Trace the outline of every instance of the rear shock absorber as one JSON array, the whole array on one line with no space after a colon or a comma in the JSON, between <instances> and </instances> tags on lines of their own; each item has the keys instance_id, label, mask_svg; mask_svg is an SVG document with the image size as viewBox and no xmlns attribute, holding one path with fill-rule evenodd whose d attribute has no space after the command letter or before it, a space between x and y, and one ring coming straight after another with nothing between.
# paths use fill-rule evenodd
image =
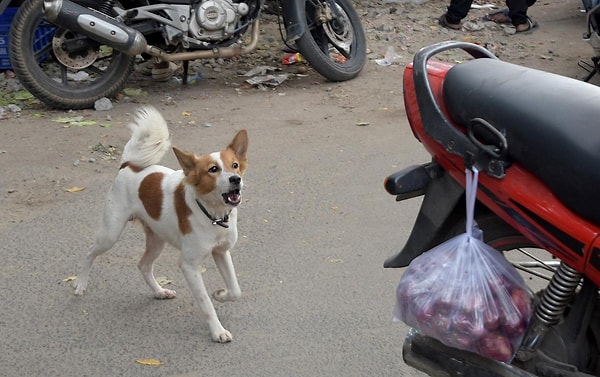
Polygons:
<instances>
[{"instance_id":1,"label":"rear shock absorber","mask_svg":"<svg viewBox=\"0 0 600 377\"><path fill-rule=\"evenodd\" d=\"M116 2L116 0L104 0L102 4L99 9L99 11L107 15L113 15L113 10L112 10Z\"/></svg>"},{"instance_id":2,"label":"rear shock absorber","mask_svg":"<svg viewBox=\"0 0 600 377\"><path fill-rule=\"evenodd\" d=\"M516 357L518 360L525 361L531 358L541 343L549 327L559 322L560 319L566 308L573 297L582 277L581 273L563 263L560 263L548 286L543 292L539 304L536 308L532 321L523 339L521 347L517 353Z\"/></svg>"}]
</instances>

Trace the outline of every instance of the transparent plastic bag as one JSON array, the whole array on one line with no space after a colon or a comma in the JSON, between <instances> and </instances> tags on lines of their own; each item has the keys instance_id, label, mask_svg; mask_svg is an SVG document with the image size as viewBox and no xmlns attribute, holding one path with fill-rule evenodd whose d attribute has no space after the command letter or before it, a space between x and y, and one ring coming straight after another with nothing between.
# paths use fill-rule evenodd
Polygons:
<instances>
[{"instance_id":1,"label":"transparent plastic bag","mask_svg":"<svg viewBox=\"0 0 600 377\"><path fill-rule=\"evenodd\" d=\"M477 174L467 170L467 231L424 253L412 261L403 275L396 290L396 304L393 319L402 321L426 335L434 338L449 346L473 352L492 359L505 362L512 360L533 313L533 295L518 272L501 253L483 242L481 230L473 225L473 215L477 184Z\"/></svg>"}]
</instances>

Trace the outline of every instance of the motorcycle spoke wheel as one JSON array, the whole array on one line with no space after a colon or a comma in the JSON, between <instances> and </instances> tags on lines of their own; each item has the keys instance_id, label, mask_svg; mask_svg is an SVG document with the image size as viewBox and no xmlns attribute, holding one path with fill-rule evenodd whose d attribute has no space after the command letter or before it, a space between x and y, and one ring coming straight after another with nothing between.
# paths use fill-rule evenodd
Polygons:
<instances>
[{"instance_id":1,"label":"motorcycle spoke wheel","mask_svg":"<svg viewBox=\"0 0 600 377\"><path fill-rule=\"evenodd\" d=\"M314 69L330 81L345 81L356 77L364 66L366 59L366 40L360 20L350 0L308 0L305 7L305 17L308 29L297 41L299 51Z\"/></svg>"},{"instance_id":2,"label":"motorcycle spoke wheel","mask_svg":"<svg viewBox=\"0 0 600 377\"><path fill-rule=\"evenodd\" d=\"M50 107L65 109L79 109L92 107L97 100L103 97L112 97L124 86L134 67L134 59L107 46L101 45L82 36L49 23L43 16L42 7L43 0L28 0L22 4L13 20L10 31L10 56L13 69L22 85L36 97ZM75 51L67 51L66 45L75 42L80 41L84 46ZM40 33L45 34L45 46L40 49Z\"/></svg>"}]
</instances>

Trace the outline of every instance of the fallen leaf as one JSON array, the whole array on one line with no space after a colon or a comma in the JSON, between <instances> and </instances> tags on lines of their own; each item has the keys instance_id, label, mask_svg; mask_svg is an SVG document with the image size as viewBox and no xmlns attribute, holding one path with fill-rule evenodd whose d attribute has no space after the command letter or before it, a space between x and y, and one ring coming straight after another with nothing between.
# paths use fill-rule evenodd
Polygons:
<instances>
[{"instance_id":1,"label":"fallen leaf","mask_svg":"<svg viewBox=\"0 0 600 377\"><path fill-rule=\"evenodd\" d=\"M53 118L53 122L62 123L70 123L79 122L83 120L83 117L81 116L74 116L72 117L61 117L54 119Z\"/></svg>"},{"instance_id":2,"label":"fallen leaf","mask_svg":"<svg viewBox=\"0 0 600 377\"><path fill-rule=\"evenodd\" d=\"M173 281L165 277L158 277L156 279L159 285L163 286L174 283L173 282Z\"/></svg>"},{"instance_id":3,"label":"fallen leaf","mask_svg":"<svg viewBox=\"0 0 600 377\"><path fill-rule=\"evenodd\" d=\"M63 282L68 282L75 281L77 277L78 276L69 276L65 278L64 277Z\"/></svg>"},{"instance_id":4,"label":"fallen leaf","mask_svg":"<svg viewBox=\"0 0 600 377\"><path fill-rule=\"evenodd\" d=\"M191 116L192 114L190 112L184 111L182 113L183 116Z\"/></svg>"},{"instance_id":5,"label":"fallen leaf","mask_svg":"<svg viewBox=\"0 0 600 377\"><path fill-rule=\"evenodd\" d=\"M156 359L137 359L136 362L142 365L153 366L160 366L164 365L162 362Z\"/></svg>"},{"instance_id":6,"label":"fallen leaf","mask_svg":"<svg viewBox=\"0 0 600 377\"><path fill-rule=\"evenodd\" d=\"M90 126L98 124L96 123L98 122L91 120L87 120L89 121L85 121L73 122L69 123L70 125L79 126Z\"/></svg>"},{"instance_id":7,"label":"fallen leaf","mask_svg":"<svg viewBox=\"0 0 600 377\"><path fill-rule=\"evenodd\" d=\"M24 90L16 93L15 92L14 99L17 100L25 100L33 98L33 95L29 92L25 90Z\"/></svg>"},{"instance_id":8,"label":"fallen leaf","mask_svg":"<svg viewBox=\"0 0 600 377\"><path fill-rule=\"evenodd\" d=\"M85 188L83 187L73 186L75 187L72 187L68 189L66 189L66 191L72 193L79 192L85 190Z\"/></svg>"}]
</instances>

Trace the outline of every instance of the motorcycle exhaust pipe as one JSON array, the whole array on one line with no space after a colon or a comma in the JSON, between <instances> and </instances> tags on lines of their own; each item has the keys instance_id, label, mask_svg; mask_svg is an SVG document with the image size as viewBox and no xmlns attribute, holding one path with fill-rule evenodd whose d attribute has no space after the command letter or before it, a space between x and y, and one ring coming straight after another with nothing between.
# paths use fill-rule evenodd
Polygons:
<instances>
[{"instance_id":1,"label":"motorcycle exhaust pipe","mask_svg":"<svg viewBox=\"0 0 600 377\"><path fill-rule=\"evenodd\" d=\"M176 62L174 61L186 61L199 59L222 58L231 58L236 57L250 53L257 47L260 34L259 20L257 18L252 25L250 42L244 46L235 46L215 48L208 50L200 50L171 53L166 52L159 48L151 45L150 44L145 52L164 61Z\"/></svg>"},{"instance_id":2,"label":"motorcycle exhaust pipe","mask_svg":"<svg viewBox=\"0 0 600 377\"><path fill-rule=\"evenodd\" d=\"M459 376L513 377L535 377L537 376L510 364L500 362L480 356L474 353L464 351L446 346L440 342L429 337L424 336L413 329L410 329L404 342L402 352L404 360L408 365L429 375L438 377Z\"/></svg>"},{"instance_id":3,"label":"motorcycle exhaust pipe","mask_svg":"<svg viewBox=\"0 0 600 377\"><path fill-rule=\"evenodd\" d=\"M140 32L117 21L109 16L95 10L87 8L68 0L45 0L43 3L43 11L47 19L51 22L65 28L84 35L101 43L112 47L119 51L124 53L129 56L133 56L145 52L147 46L147 42L145 38Z\"/></svg>"}]
</instances>

